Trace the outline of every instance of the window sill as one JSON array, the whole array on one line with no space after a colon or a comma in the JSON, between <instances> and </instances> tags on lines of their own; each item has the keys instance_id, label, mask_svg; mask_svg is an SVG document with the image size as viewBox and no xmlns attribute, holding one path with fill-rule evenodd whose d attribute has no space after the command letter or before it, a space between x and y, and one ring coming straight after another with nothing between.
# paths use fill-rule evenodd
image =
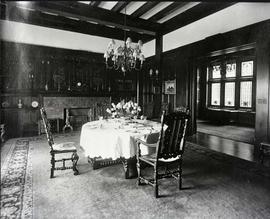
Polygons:
<instances>
[{"instance_id":1,"label":"window sill","mask_svg":"<svg viewBox=\"0 0 270 219\"><path fill-rule=\"evenodd\" d=\"M207 110L209 110L223 112L239 113L254 113L255 115L255 111L253 111L250 109L236 109L222 108L208 107Z\"/></svg>"}]
</instances>

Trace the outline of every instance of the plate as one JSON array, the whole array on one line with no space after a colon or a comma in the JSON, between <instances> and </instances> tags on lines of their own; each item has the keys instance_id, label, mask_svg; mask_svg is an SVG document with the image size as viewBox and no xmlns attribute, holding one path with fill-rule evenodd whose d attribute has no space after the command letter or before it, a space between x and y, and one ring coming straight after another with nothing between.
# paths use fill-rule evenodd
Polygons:
<instances>
[{"instance_id":1,"label":"plate","mask_svg":"<svg viewBox=\"0 0 270 219\"><path fill-rule=\"evenodd\" d=\"M2 103L2 107L4 108L9 107L9 102L5 101L3 102Z\"/></svg>"},{"instance_id":2,"label":"plate","mask_svg":"<svg viewBox=\"0 0 270 219\"><path fill-rule=\"evenodd\" d=\"M37 101L32 101L31 105L33 108L37 108L39 104L38 103Z\"/></svg>"}]
</instances>

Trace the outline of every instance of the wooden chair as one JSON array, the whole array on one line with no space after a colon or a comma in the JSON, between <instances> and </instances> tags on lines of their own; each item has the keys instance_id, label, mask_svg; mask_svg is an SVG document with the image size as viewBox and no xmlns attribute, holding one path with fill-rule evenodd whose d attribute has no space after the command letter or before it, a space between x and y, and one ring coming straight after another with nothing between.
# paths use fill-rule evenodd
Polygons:
<instances>
[{"instance_id":1,"label":"wooden chair","mask_svg":"<svg viewBox=\"0 0 270 219\"><path fill-rule=\"evenodd\" d=\"M77 154L77 150L74 143L72 142L67 142L56 144L54 142L51 130L50 124L47 118L46 112L44 108L40 109L42 119L47 137L48 143L50 147L51 161L51 171L50 178L54 178L54 171L56 170L60 170L73 169L74 173L74 175L78 175L79 173L77 169L77 164L79 157ZM71 154L71 157L63 158L58 160L54 159L57 154ZM55 166L56 162L62 162L63 166L61 167L57 167ZM72 166L66 166L65 163L67 161L72 161Z\"/></svg>"},{"instance_id":2,"label":"wooden chair","mask_svg":"<svg viewBox=\"0 0 270 219\"><path fill-rule=\"evenodd\" d=\"M173 110L176 112L183 112L187 114L189 114L189 109L188 108L183 106L178 106L180 107L177 107Z\"/></svg>"},{"instance_id":3,"label":"wooden chair","mask_svg":"<svg viewBox=\"0 0 270 219\"><path fill-rule=\"evenodd\" d=\"M164 110L163 112L161 122L161 129L158 141L156 143L152 144L147 143L141 139L137 139L137 161L138 181L138 185L141 185L141 181L150 185L154 186L155 197L158 197L158 180L167 177L172 176L179 180L179 190L182 186L182 159L184 151L185 143L185 137L187 126L189 120L189 116L185 113L181 112L176 112L166 115ZM153 179L147 179L141 175L141 164L143 164L146 163L154 168L154 175ZM141 155L141 151L140 146L141 144L149 147L156 148L156 152L153 154L145 155ZM176 170L174 163L178 164ZM174 167L172 170L168 167ZM164 167L162 169L159 167Z\"/></svg>"},{"instance_id":4,"label":"wooden chair","mask_svg":"<svg viewBox=\"0 0 270 219\"><path fill-rule=\"evenodd\" d=\"M270 157L270 142L261 142L260 145L259 151L260 149L259 159L262 164L264 163L264 160L266 156L269 157Z\"/></svg>"}]
</instances>

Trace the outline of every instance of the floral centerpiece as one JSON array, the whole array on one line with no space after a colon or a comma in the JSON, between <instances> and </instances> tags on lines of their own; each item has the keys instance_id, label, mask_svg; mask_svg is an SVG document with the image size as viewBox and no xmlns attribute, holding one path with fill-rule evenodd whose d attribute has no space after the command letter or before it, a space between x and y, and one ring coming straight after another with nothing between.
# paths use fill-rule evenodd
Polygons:
<instances>
[{"instance_id":1,"label":"floral centerpiece","mask_svg":"<svg viewBox=\"0 0 270 219\"><path fill-rule=\"evenodd\" d=\"M141 107L137 104L139 103L134 103L134 102L130 100L129 102L128 100L128 102L124 104L123 108L127 115L131 115L133 117L137 117L140 112L141 112Z\"/></svg>"},{"instance_id":2,"label":"floral centerpiece","mask_svg":"<svg viewBox=\"0 0 270 219\"><path fill-rule=\"evenodd\" d=\"M109 114L114 118L117 117L125 116L132 117L134 118L138 116L138 115L141 111L141 107L136 103L130 100L131 101L126 102L123 100L116 104L112 103L111 106L111 108L107 108L106 111Z\"/></svg>"}]
</instances>

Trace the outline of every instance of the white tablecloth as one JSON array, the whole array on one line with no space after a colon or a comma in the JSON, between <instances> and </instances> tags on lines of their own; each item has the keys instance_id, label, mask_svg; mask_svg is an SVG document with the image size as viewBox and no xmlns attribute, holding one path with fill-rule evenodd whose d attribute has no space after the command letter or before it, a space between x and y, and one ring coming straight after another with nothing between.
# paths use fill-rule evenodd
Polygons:
<instances>
[{"instance_id":1,"label":"white tablecloth","mask_svg":"<svg viewBox=\"0 0 270 219\"><path fill-rule=\"evenodd\" d=\"M161 128L161 124L159 123L146 120L137 120L132 122L122 119L112 119L108 120L96 121L86 123L82 127L80 139L80 145L84 150L86 156L92 157L96 157L109 158L116 159L121 157L128 158L132 157L136 155L136 144L135 139L138 137L146 139L151 133L151 137L157 138ZM142 154L148 153L147 148L142 148Z\"/></svg>"}]
</instances>

